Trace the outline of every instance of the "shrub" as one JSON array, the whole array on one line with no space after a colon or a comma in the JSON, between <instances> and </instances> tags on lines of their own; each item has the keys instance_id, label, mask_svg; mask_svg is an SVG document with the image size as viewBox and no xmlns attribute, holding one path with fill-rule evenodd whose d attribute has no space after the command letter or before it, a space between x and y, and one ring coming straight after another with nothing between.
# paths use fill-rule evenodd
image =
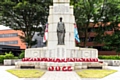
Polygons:
<instances>
[{"instance_id":1,"label":"shrub","mask_svg":"<svg viewBox=\"0 0 120 80\"><path fill-rule=\"evenodd\" d=\"M5 53L5 59L14 59L14 54L13 56L12 52L8 52L10 53Z\"/></svg>"},{"instance_id":2,"label":"shrub","mask_svg":"<svg viewBox=\"0 0 120 80\"><path fill-rule=\"evenodd\" d=\"M19 59L19 58L15 56L14 59Z\"/></svg>"},{"instance_id":3,"label":"shrub","mask_svg":"<svg viewBox=\"0 0 120 80\"><path fill-rule=\"evenodd\" d=\"M11 53L13 52L8 52L10 53L5 53L5 55L0 55L0 63L2 63L3 65L4 59L17 59L19 58L15 56Z\"/></svg>"},{"instance_id":4,"label":"shrub","mask_svg":"<svg viewBox=\"0 0 120 80\"><path fill-rule=\"evenodd\" d=\"M24 58L25 52L26 51L22 51L22 52L19 56L20 59Z\"/></svg>"},{"instance_id":5,"label":"shrub","mask_svg":"<svg viewBox=\"0 0 120 80\"><path fill-rule=\"evenodd\" d=\"M3 62L5 58L5 56L4 55L0 55L0 63L4 63Z\"/></svg>"}]
</instances>

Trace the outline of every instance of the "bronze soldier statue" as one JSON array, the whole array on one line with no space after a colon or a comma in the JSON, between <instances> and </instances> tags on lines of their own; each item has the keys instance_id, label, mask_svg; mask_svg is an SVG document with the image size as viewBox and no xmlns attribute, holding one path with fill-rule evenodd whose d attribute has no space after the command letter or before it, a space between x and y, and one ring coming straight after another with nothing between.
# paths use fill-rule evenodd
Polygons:
<instances>
[{"instance_id":1,"label":"bronze soldier statue","mask_svg":"<svg viewBox=\"0 0 120 80\"><path fill-rule=\"evenodd\" d=\"M60 17L60 22L58 22L57 27L57 33L58 41L58 45L64 45L65 31L66 33L65 28L64 22L62 22L62 17Z\"/></svg>"}]
</instances>

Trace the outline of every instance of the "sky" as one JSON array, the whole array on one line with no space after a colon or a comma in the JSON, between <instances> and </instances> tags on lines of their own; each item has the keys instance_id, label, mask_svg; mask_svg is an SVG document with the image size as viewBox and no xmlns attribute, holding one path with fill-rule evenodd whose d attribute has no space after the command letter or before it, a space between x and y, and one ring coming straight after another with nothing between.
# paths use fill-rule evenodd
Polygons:
<instances>
[{"instance_id":1,"label":"sky","mask_svg":"<svg viewBox=\"0 0 120 80\"><path fill-rule=\"evenodd\" d=\"M11 29L8 27L6 27L2 25L0 25L0 30L2 30Z\"/></svg>"}]
</instances>

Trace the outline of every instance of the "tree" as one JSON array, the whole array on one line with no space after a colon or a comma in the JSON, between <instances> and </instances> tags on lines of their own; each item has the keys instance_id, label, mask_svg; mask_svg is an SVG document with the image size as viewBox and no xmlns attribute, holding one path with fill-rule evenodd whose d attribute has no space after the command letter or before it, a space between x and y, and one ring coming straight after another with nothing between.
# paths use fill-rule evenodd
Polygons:
<instances>
[{"instance_id":1,"label":"tree","mask_svg":"<svg viewBox=\"0 0 120 80\"><path fill-rule=\"evenodd\" d=\"M120 38L120 25L119 27L120 21L120 4L119 6L120 1L118 0L113 0L115 1L111 0L106 0L105 7L105 15L106 19L105 17L104 21L109 22L111 23L109 25L105 27L104 35L103 38L105 39L102 40L104 44L104 47L102 48L109 50L115 50L117 54L118 53L120 52L120 40L119 42ZM113 34L111 35L105 32L109 30L110 28L113 32Z\"/></svg>"},{"instance_id":2,"label":"tree","mask_svg":"<svg viewBox=\"0 0 120 80\"><path fill-rule=\"evenodd\" d=\"M90 33L89 34L88 29L90 26L89 24L92 22L94 25L93 26L94 28L95 24L96 24L102 19L103 15L103 7L102 6L104 2L104 0L74 0L76 1L72 0L71 0L71 4L75 5L74 6L74 11L76 22L77 23L80 36L85 36L84 43L84 47L88 46L86 44L88 40Z\"/></svg>"},{"instance_id":3,"label":"tree","mask_svg":"<svg viewBox=\"0 0 120 80\"><path fill-rule=\"evenodd\" d=\"M119 53L120 51L120 31L116 31L111 35L106 35L104 41L104 45L106 45L102 48L109 50L113 50L117 52L115 53Z\"/></svg>"},{"instance_id":4,"label":"tree","mask_svg":"<svg viewBox=\"0 0 120 80\"><path fill-rule=\"evenodd\" d=\"M90 33L88 32L88 28L90 27L89 25L90 23L97 24L97 29L93 31L97 32L95 37L94 42L100 43L104 43L104 47L102 48L109 50L115 50L117 53L120 52L120 40L119 42L120 36L119 37L120 33L120 25L119 27L120 21L120 1L118 0L74 0L76 1L72 0L71 0L71 4L75 5L74 6L75 14L76 21L79 29L80 35L85 36L84 45L85 47L86 45L86 43ZM111 36L107 31L111 30L113 31L113 33ZM91 19L92 21L92 22L90 21ZM93 27L95 26L94 24Z\"/></svg>"},{"instance_id":5,"label":"tree","mask_svg":"<svg viewBox=\"0 0 120 80\"><path fill-rule=\"evenodd\" d=\"M2 16L1 19L1 24L7 26L8 26L13 29L18 30L22 30L25 36L21 36L22 40L28 44L28 47L30 47L36 43L36 40L32 41L32 39L36 31L37 31L41 32L42 30L40 26L41 25L45 25L46 21L47 23L47 18L49 10L49 5L52 4L52 0L1 0L0 3L0 12Z\"/></svg>"}]
</instances>

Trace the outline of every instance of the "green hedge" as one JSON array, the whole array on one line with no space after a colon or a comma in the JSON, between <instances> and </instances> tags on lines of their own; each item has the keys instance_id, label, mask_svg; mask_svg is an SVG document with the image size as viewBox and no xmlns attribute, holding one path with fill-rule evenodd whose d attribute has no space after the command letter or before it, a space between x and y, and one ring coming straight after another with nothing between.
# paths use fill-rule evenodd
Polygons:
<instances>
[{"instance_id":1,"label":"green hedge","mask_svg":"<svg viewBox=\"0 0 120 80\"><path fill-rule=\"evenodd\" d=\"M13 52L8 52L10 53L5 53L5 55L0 55L0 63L2 63L3 65L4 59L18 59L18 57L16 57L11 53Z\"/></svg>"},{"instance_id":2,"label":"green hedge","mask_svg":"<svg viewBox=\"0 0 120 80\"><path fill-rule=\"evenodd\" d=\"M120 60L120 56L115 55L117 56L109 55L111 56L101 55L103 56L98 56L99 59L103 59L112 60Z\"/></svg>"},{"instance_id":3,"label":"green hedge","mask_svg":"<svg viewBox=\"0 0 120 80\"><path fill-rule=\"evenodd\" d=\"M4 63L3 62L5 58L5 56L4 55L0 55L0 63Z\"/></svg>"},{"instance_id":4,"label":"green hedge","mask_svg":"<svg viewBox=\"0 0 120 80\"><path fill-rule=\"evenodd\" d=\"M26 51L22 51L20 55L19 56L20 59L24 58L25 52Z\"/></svg>"},{"instance_id":5,"label":"green hedge","mask_svg":"<svg viewBox=\"0 0 120 80\"><path fill-rule=\"evenodd\" d=\"M11 53L13 52L8 52L10 53L5 53L5 59L14 59L15 56Z\"/></svg>"}]
</instances>

